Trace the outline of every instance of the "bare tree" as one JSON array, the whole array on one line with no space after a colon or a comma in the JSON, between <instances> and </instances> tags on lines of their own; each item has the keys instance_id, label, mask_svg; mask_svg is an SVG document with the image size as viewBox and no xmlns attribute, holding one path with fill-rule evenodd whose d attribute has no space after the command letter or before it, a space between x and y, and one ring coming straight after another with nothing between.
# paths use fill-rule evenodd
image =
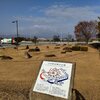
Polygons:
<instances>
[{"instance_id":1,"label":"bare tree","mask_svg":"<svg viewBox=\"0 0 100 100\"><path fill-rule=\"evenodd\" d=\"M38 37L37 36L33 36L35 37L32 39L32 42L36 43L34 44L36 45L38 41Z\"/></svg>"},{"instance_id":2,"label":"bare tree","mask_svg":"<svg viewBox=\"0 0 100 100\"><path fill-rule=\"evenodd\" d=\"M88 21L90 22L86 21L81 21L83 22L79 22L75 27L75 34L77 41L86 41L87 44L89 40L94 36L96 36L97 30L97 22L95 21Z\"/></svg>"},{"instance_id":3,"label":"bare tree","mask_svg":"<svg viewBox=\"0 0 100 100\"><path fill-rule=\"evenodd\" d=\"M60 36L58 35L54 35L53 37L53 41L58 42L60 41Z\"/></svg>"},{"instance_id":4,"label":"bare tree","mask_svg":"<svg viewBox=\"0 0 100 100\"><path fill-rule=\"evenodd\" d=\"M67 34L65 39L66 39L67 42L71 42L75 39L74 38L72 34Z\"/></svg>"},{"instance_id":5,"label":"bare tree","mask_svg":"<svg viewBox=\"0 0 100 100\"><path fill-rule=\"evenodd\" d=\"M100 42L100 20L98 23L98 28L97 26L98 31L97 38Z\"/></svg>"}]
</instances>

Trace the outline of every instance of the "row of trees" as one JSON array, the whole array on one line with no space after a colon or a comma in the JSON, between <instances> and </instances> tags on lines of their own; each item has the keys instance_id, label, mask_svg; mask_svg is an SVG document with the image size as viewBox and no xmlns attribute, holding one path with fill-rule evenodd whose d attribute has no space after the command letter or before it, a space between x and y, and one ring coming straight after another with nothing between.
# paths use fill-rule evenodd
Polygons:
<instances>
[{"instance_id":1,"label":"row of trees","mask_svg":"<svg viewBox=\"0 0 100 100\"><path fill-rule=\"evenodd\" d=\"M21 42L22 41L31 41L35 43L36 45L38 38L39 37L34 36L34 37L30 39L30 38L19 37L15 37L14 39L16 42L17 43Z\"/></svg>"},{"instance_id":2,"label":"row of trees","mask_svg":"<svg viewBox=\"0 0 100 100\"><path fill-rule=\"evenodd\" d=\"M58 35L54 35L52 38L52 40L46 40L49 41L55 41L53 42L66 41L70 42L74 41L73 35L69 34L67 34L65 38L61 39L62 38ZM32 37L34 38L30 38L18 37L19 38L15 37L14 39L15 41L19 43L19 42L24 41L31 41L36 44L38 41L38 37L36 36Z\"/></svg>"},{"instance_id":3,"label":"row of trees","mask_svg":"<svg viewBox=\"0 0 100 100\"><path fill-rule=\"evenodd\" d=\"M75 36L77 41L86 41L87 44L91 39L96 38L100 40L100 22L94 21L82 21L80 22L76 25L74 30ZM56 41L54 42L61 41L68 41L69 42L74 41L73 35L71 34L67 34L64 39L61 39L59 35L54 35L52 39L52 41ZM21 37L15 38L15 41L19 43L20 42L24 40L26 40L24 41L30 40L36 44L38 39L39 38L35 36L31 39L27 38L29 39L27 39L23 37Z\"/></svg>"},{"instance_id":4,"label":"row of trees","mask_svg":"<svg viewBox=\"0 0 100 100\"><path fill-rule=\"evenodd\" d=\"M62 41L73 42L74 40L74 36L72 34L68 34L64 37L66 38L62 38L58 35L54 35L52 41L57 42Z\"/></svg>"},{"instance_id":5,"label":"row of trees","mask_svg":"<svg viewBox=\"0 0 100 100\"><path fill-rule=\"evenodd\" d=\"M94 21L82 21L78 23L75 27L74 31L76 39L76 41L85 41L87 43L90 41L92 41L92 39L96 39L100 41L100 22ZM71 34L67 34L66 38L64 39L69 42L71 41L74 41L74 39L72 35ZM56 41L60 41L60 36L56 35L54 35L53 40Z\"/></svg>"}]
</instances>

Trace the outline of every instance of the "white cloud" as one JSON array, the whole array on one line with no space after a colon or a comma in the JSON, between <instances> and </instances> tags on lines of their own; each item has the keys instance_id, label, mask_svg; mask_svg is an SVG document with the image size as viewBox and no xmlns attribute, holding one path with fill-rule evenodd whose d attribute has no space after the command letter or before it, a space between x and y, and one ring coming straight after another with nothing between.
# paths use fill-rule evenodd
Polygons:
<instances>
[{"instance_id":1,"label":"white cloud","mask_svg":"<svg viewBox=\"0 0 100 100\"><path fill-rule=\"evenodd\" d=\"M74 27L79 21L86 20L96 20L99 15L98 11L100 10L100 7L96 6L92 7L93 6L78 7L74 7L62 5L53 5L45 9L43 8L42 10L40 9L37 10L41 10L42 16L38 16L37 14L37 17L32 16L24 17L26 16L16 17L22 24L20 26L20 32L31 33L42 33L46 34L50 33L53 34L62 33L66 33L66 34L70 32L71 33L73 33L74 29Z\"/></svg>"},{"instance_id":2,"label":"white cloud","mask_svg":"<svg viewBox=\"0 0 100 100\"><path fill-rule=\"evenodd\" d=\"M34 10L40 9L40 6L33 6L35 7L30 7L29 11L36 11Z\"/></svg>"},{"instance_id":3,"label":"white cloud","mask_svg":"<svg viewBox=\"0 0 100 100\"><path fill-rule=\"evenodd\" d=\"M88 19L93 19L99 15L100 14L95 12L96 10L100 10L100 7L98 6L93 6L95 7L90 6L80 7L73 7L62 5L54 5L50 7L49 7L44 11L47 16L58 17L62 17L66 18L64 17L68 18L79 19L81 20L82 19L90 20Z\"/></svg>"}]
</instances>

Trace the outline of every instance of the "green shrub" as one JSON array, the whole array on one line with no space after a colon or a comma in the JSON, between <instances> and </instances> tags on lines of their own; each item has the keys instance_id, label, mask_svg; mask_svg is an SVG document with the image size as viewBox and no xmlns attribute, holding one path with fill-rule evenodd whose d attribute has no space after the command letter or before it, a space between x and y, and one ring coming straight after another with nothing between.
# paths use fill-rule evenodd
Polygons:
<instances>
[{"instance_id":1,"label":"green shrub","mask_svg":"<svg viewBox=\"0 0 100 100\"><path fill-rule=\"evenodd\" d=\"M88 51L88 47L84 46L81 46L80 49L80 51Z\"/></svg>"},{"instance_id":2,"label":"green shrub","mask_svg":"<svg viewBox=\"0 0 100 100\"><path fill-rule=\"evenodd\" d=\"M60 48L59 46L57 46L53 48L57 49L61 49Z\"/></svg>"},{"instance_id":3,"label":"green shrub","mask_svg":"<svg viewBox=\"0 0 100 100\"><path fill-rule=\"evenodd\" d=\"M72 50L72 47L64 47L63 50Z\"/></svg>"},{"instance_id":4,"label":"green shrub","mask_svg":"<svg viewBox=\"0 0 100 100\"><path fill-rule=\"evenodd\" d=\"M73 45L72 50L77 51L88 51L88 47L86 46L74 46Z\"/></svg>"},{"instance_id":5,"label":"green shrub","mask_svg":"<svg viewBox=\"0 0 100 100\"><path fill-rule=\"evenodd\" d=\"M33 51L39 52L41 50L37 47L33 49L29 49L28 52L35 52Z\"/></svg>"},{"instance_id":6,"label":"green shrub","mask_svg":"<svg viewBox=\"0 0 100 100\"><path fill-rule=\"evenodd\" d=\"M68 44L63 44L63 46L66 46Z\"/></svg>"},{"instance_id":7,"label":"green shrub","mask_svg":"<svg viewBox=\"0 0 100 100\"><path fill-rule=\"evenodd\" d=\"M66 52L66 50L61 51L62 54L65 54Z\"/></svg>"},{"instance_id":8,"label":"green shrub","mask_svg":"<svg viewBox=\"0 0 100 100\"><path fill-rule=\"evenodd\" d=\"M39 47L37 47L36 46L35 51L40 51Z\"/></svg>"},{"instance_id":9,"label":"green shrub","mask_svg":"<svg viewBox=\"0 0 100 100\"><path fill-rule=\"evenodd\" d=\"M72 50L76 51L80 51L80 46L72 46Z\"/></svg>"},{"instance_id":10,"label":"green shrub","mask_svg":"<svg viewBox=\"0 0 100 100\"><path fill-rule=\"evenodd\" d=\"M64 47L63 50L68 50L68 47Z\"/></svg>"},{"instance_id":11,"label":"green shrub","mask_svg":"<svg viewBox=\"0 0 100 100\"><path fill-rule=\"evenodd\" d=\"M73 50L70 49L66 50L66 52L73 52L71 51Z\"/></svg>"}]
</instances>

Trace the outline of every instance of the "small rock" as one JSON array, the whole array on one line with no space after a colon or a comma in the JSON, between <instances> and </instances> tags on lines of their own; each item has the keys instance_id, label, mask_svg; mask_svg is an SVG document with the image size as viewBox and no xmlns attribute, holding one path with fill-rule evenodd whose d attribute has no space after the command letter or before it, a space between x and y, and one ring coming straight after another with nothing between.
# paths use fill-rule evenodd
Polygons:
<instances>
[{"instance_id":1,"label":"small rock","mask_svg":"<svg viewBox=\"0 0 100 100\"><path fill-rule=\"evenodd\" d=\"M29 49L29 46L27 44L26 49Z\"/></svg>"},{"instance_id":2,"label":"small rock","mask_svg":"<svg viewBox=\"0 0 100 100\"><path fill-rule=\"evenodd\" d=\"M12 57L3 55L4 56L0 56L0 59L3 60L9 60L14 59Z\"/></svg>"},{"instance_id":3,"label":"small rock","mask_svg":"<svg viewBox=\"0 0 100 100\"><path fill-rule=\"evenodd\" d=\"M26 57L27 59L33 57L26 51L24 55L25 59Z\"/></svg>"},{"instance_id":4,"label":"small rock","mask_svg":"<svg viewBox=\"0 0 100 100\"><path fill-rule=\"evenodd\" d=\"M46 54L45 57L56 57L56 55L52 54Z\"/></svg>"}]
</instances>

